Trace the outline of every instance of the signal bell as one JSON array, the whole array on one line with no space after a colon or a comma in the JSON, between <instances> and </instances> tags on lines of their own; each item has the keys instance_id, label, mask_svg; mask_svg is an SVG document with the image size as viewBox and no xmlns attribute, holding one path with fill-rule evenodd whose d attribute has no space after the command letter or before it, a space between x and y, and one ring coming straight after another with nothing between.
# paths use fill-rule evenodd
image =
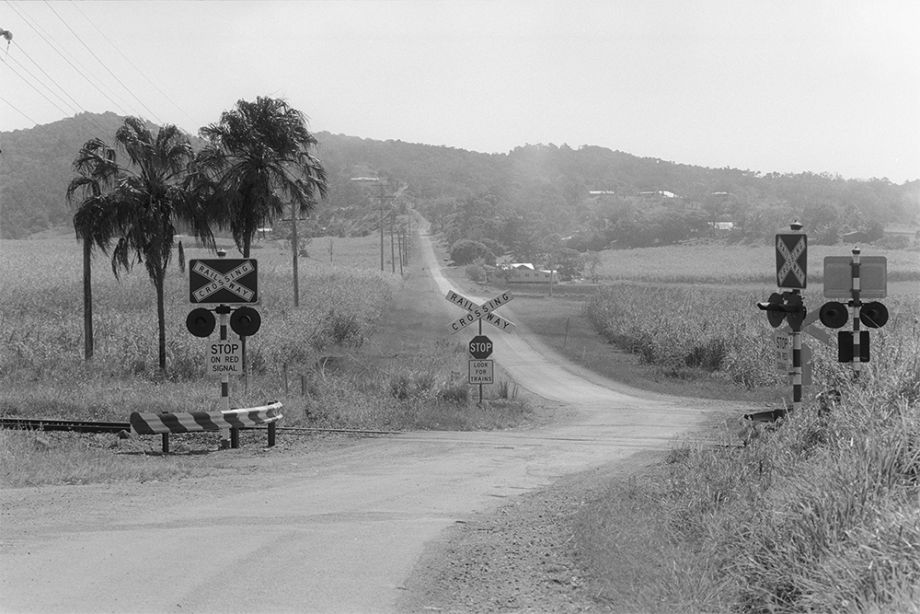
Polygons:
<instances>
[{"instance_id":1,"label":"signal bell","mask_svg":"<svg viewBox=\"0 0 920 614\"><path fill-rule=\"evenodd\" d=\"M819 318L822 324L827 327L836 329L842 327L848 320L848 314L847 309L841 302L831 301L822 305L819 311Z\"/></svg>"},{"instance_id":2,"label":"signal bell","mask_svg":"<svg viewBox=\"0 0 920 614\"><path fill-rule=\"evenodd\" d=\"M233 331L242 337L254 335L260 329L261 319L259 312L252 308L243 306L237 309L230 315L230 325Z\"/></svg>"},{"instance_id":3,"label":"signal bell","mask_svg":"<svg viewBox=\"0 0 920 614\"><path fill-rule=\"evenodd\" d=\"M216 321L215 317L211 311L205 308L196 308L191 311L187 317L186 326L190 333L198 337L208 337L214 330L216 325Z\"/></svg>"}]
</instances>

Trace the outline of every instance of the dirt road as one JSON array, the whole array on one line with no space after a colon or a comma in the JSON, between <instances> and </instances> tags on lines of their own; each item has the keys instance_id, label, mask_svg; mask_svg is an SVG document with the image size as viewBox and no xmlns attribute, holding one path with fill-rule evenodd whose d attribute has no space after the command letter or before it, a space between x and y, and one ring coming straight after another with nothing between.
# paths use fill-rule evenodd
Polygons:
<instances>
[{"instance_id":1,"label":"dirt road","mask_svg":"<svg viewBox=\"0 0 920 614\"><path fill-rule=\"evenodd\" d=\"M0 532L0 610L7 612L394 612L406 581L427 544L453 524L525 492L548 485L561 476L625 458L640 450L666 447L673 436L697 425L715 406L703 401L651 395L629 390L573 366L533 341L520 326L513 335L494 331L495 357L523 389L569 407L565 421L537 429L481 433L432 432L371 439L303 457L265 455L258 461L265 470L236 476L169 483L8 489L2 493L3 514ZM421 244L442 296L448 288L426 237ZM457 311L441 297L433 297L432 305L443 303L445 327ZM501 311L513 321L513 306Z\"/></svg>"}]
</instances>

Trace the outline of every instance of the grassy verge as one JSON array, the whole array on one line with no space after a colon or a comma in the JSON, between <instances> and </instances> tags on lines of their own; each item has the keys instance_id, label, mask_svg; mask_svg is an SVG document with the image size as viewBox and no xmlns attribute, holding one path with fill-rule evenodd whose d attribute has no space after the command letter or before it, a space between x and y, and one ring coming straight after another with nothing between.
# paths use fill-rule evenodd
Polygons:
<instances>
[{"instance_id":1,"label":"grassy verge","mask_svg":"<svg viewBox=\"0 0 920 614\"><path fill-rule=\"evenodd\" d=\"M276 399L284 404L284 426L402 430L447 429L463 430L505 428L530 420L528 406L496 390L480 408L466 383L465 346L444 341L444 317L425 303L430 277L417 266L408 278L376 271L372 238L334 239L333 264L310 259L301 260L300 307L292 307L290 254L283 244L265 243L253 253L259 260L262 328L249 342L250 377L231 380L231 407L257 406ZM185 329L188 279L178 270L170 272L166 305L168 369L163 374L156 369L156 342L152 287L140 268L115 281L103 256L94 259L95 356L91 362L82 361L82 300L79 245L68 237L48 240L4 242L0 278L7 291L0 299L0 337L7 342L0 360L0 415L25 417L125 421L132 411L218 410L220 404L218 380L205 377L207 341L191 336ZM114 452L124 451L124 445L110 449L90 436L63 437L1 432L4 453L0 484L81 483L91 481L162 479L165 474L184 475L184 462L159 459L147 464ZM29 280L20 273L28 265L51 273ZM143 449L154 454L159 447L158 438L149 438ZM187 257L209 257L208 253L188 247ZM200 447L174 447L180 454L200 452Z\"/></svg>"},{"instance_id":2,"label":"grassy verge","mask_svg":"<svg viewBox=\"0 0 920 614\"><path fill-rule=\"evenodd\" d=\"M576 530L583 563L595 572L592 591L615 612L917 612L920 593L920 349L920 326L914 318L899 318L885 334L873 332L873 360L856 380L849 368L819 355L814 388L839 390L841 397L809 398L801 410L774 428L742 426L740 421L723 425L725 439L744 435L746 445L736 448L676 447L663 463L644 474L611 485L609 492L580 509Z\"/></svg>"}]
</instances>

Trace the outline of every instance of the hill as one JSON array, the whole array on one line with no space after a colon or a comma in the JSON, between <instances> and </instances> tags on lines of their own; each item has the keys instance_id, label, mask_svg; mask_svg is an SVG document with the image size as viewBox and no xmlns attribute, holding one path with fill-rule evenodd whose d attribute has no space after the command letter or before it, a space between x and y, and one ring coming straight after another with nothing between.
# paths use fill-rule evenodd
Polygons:
<instances>
[{"instance_id":1,"label":"hill","mask_svg":"<svg viewBox=\"0 0 920 614\"><path fill-rule=\"evenodd\" d=\"M730 168L713 169L636 156L596 146L523 145L505 154L486 154L448 147L369 139L317 131L318 152L329 177L329 196L310 217L308 234L365 234L377 228L377 213L368 188L350 180L354 177L373 175L387 181L390 192L402 188L398 208L409 205L422 209L449 238L480 239L496 251L510 251L522 257L535 256L553 242L580 249L664 244L721 233L734 239L758 240L798 217L814 240L834 243L843 232L859 230L879 237L884 224L913 224L920 206L920 180L897 185L885 179L851 180L829 175L764 173ZM0 133L0 238L16 238L52 228L70 228L71 211L64 198L74 156L86 140L97 135L110 143L121 118L114 113L84 114L27 130Z\"/></svg>"}]
</instances>

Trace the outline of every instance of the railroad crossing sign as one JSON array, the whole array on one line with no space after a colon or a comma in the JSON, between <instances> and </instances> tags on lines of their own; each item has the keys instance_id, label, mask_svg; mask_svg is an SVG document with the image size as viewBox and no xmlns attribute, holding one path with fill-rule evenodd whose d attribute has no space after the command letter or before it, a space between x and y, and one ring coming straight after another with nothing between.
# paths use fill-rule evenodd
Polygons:
<instances>
[{"instance_id":1,"label":"railroad crossing sign","mask_svg":"<svg viewBox=\"0 0 920 614\"><path fill-rule=\"evenodd\" d=\"M478 320L485 321L502 330L509 331L516 326L511 322L495 314L494 310L501 305L511 301L513 297L510 291L506 291L481 305L477 305L467 298L449 289L445 299L467 310L467 314L450 323L451 332L455 333L465 328Z\"/></svg>"},{"instance_id":2,"label":"railroad crossing sign","mask_svg":"<svg viewBox=\"0 0 920 614\"><path fill-rule=\"evenodd\" d=\"M795 288L802 289L806 288L807 266L807 234L776 234L776 257L777 285L781 288Z\"/></svg>"},{"instance_id":3,"label":"railroad crossing sign","mask_svg":"<svg viewBox=\"0 0 920 614\"><path fill-rule=\"evenodd\" d=\"M190 302L196 304L223 304L227 305L244 304L253 304L258 302L257 263L256 259L193 259L189 261L189 280Z\"/></svg>"},{"instance_id":4,"label":"railroad crossing sign","mask_svg":"<svg viewBox=\"0 0 920 614\"><path fill-rule=\"evenodd\" d=\"M477 335L469 342L469 351L472 356L477 359L487 359L492 354L493 348L492 342L486 335Z\"/></svg>"}]
</instances>

